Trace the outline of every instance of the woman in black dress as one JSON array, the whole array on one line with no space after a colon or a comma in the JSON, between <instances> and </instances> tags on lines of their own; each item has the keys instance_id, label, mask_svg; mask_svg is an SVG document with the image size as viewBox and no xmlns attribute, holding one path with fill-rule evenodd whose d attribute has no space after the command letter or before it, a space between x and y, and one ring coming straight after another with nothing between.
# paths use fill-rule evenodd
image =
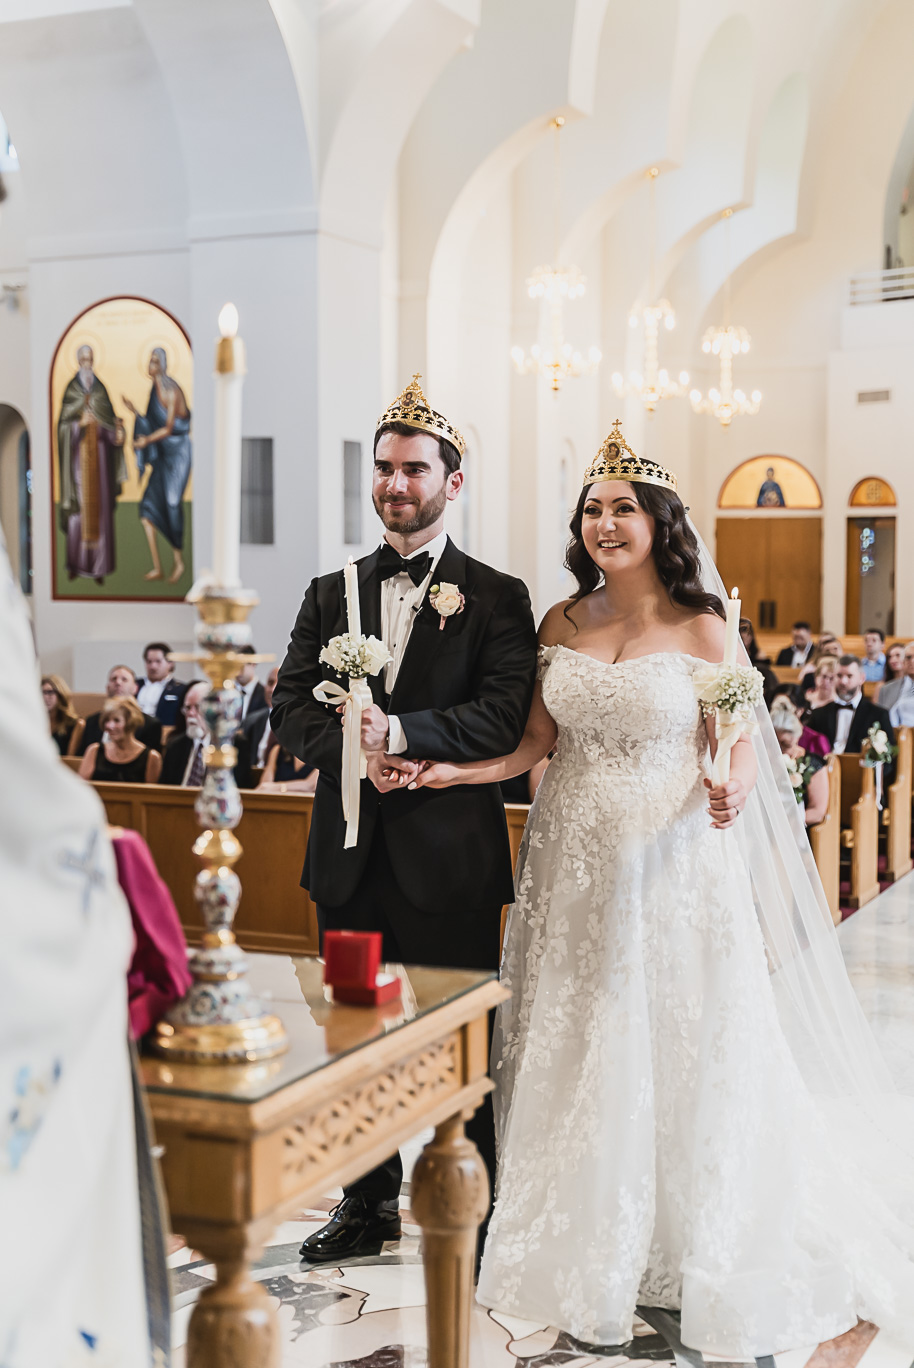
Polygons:
<instances>
[{"instance_id":1,"label":"woman in black dress","mask_svg":"<svg viewBox=\"0 0 914 1368\"><path fill-rule=\"evenodd\" d=\"M125 783L156 783L161 769L161 755L136 740L136 731L144 723L144 716L136 702L129 697L116 697L106 701L99 717L104 739L87 747L79 771L81 777L92 780Z\"/></svg>"},{"instance_id":2,"label":"woman in black dress","mask_svg":"<svg viewBox=\"0 0 914 1368\"><path fill-rule=\"evenodd\" d=\"M42 677L41 686L44 703L47 710L51 735L61 755L75 754L85 726L84 721L78 715L72 703L72 695L67 685L59 676L51 674Z\"/></svg>"}]
</instances>

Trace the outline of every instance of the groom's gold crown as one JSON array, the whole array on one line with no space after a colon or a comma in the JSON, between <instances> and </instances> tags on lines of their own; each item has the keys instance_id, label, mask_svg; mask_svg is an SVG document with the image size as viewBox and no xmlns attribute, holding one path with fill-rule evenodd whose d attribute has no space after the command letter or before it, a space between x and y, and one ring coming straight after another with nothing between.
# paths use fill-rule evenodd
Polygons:
<instances>
[{"instance_id":1,"label":"groom's gold crown","mask_svg":"<svg viewBox=\"0 0 914 1368\"><path fill-rule=\"evenodd\" d=\"M617 418L611 431L585 474L584 487L599 481L617 480L655 484L677 491L677 479L673 473L657 463L637 456L628 445L622 435L620 422Z\"/></svg>"},{"instance_id":2,"label":"groom's gold crown","mask_svg":"<svg viewBox=\"0 0 914 1368\"><path fill-rule=\"evenodd\" d=\"M459 431L441 414L431 408L419 384L420 374L416 373L403 391L388 407L380 417L376 426L376 433L385 425L398 422L445 439L453 445L462 457L465 453L467 443Z\"/></svg>"}]
</instances>

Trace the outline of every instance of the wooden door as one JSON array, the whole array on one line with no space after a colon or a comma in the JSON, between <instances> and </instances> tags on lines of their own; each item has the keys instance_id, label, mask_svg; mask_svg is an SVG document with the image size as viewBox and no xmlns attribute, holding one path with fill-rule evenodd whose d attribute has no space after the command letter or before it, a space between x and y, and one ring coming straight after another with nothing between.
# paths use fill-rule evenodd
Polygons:
<instances>
[{"instance_id":1,"label":"wooden door","mask_svg":"<svg viewBox=\"0 0 914 1368\"><path fill-rule=\"evenodd\" d=\"M784 632L797 620L807 620L814 632L820 629L821 599L821 517L790 518L766 516L719 518L717 522L717 566L727 588L739 587L744 613L758 629Z\"/></svg>"}]
</instances>

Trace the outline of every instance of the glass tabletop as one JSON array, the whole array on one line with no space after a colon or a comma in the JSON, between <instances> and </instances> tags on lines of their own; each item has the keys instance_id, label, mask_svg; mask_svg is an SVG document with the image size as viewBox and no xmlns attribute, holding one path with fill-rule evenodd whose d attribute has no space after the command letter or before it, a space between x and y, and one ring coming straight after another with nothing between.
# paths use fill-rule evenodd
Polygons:
<instances>
[{"instance_id":1,"label":"glass tabletop","mask_svg":"<svg viewBox=\"0 0 914 1368\"><path fill-rule=\"evenodd\" d=\"M274 1059L235 1065L184 1064L147 1053L140 1060L141 1077L147 1091L246 1103L256 1101L326 1067L347 1054L497 978L494 972L382 965L383 972L397 974L401 980L401 998L375 1008L333 1003L323 984L323 963L315 958L262 953L249 955L251 985L263 1000L265 1008L279 1015L290 1039L289 1050Z\"/></svg>"}]
</instances>

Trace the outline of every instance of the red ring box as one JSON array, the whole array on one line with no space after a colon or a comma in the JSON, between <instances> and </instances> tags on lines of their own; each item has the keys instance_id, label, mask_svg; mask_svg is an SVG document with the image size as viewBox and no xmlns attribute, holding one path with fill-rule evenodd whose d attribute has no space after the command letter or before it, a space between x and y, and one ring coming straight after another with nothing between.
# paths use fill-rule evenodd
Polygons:
<instances>
[{"instance_id":1,"label":"red ring box","mask_svg":"<svg viewBox=\"0 0 914 1368\"><path fill-rule=\"evenodd\" d=\"M332 988L334 1001L365 1005L376 1005L396 999L400 994L399 977L378 974L382 949L382 936L380 932L363 932L344 930L327 930L323 937L324 982Z\"/></svg>"}]
</instances>

